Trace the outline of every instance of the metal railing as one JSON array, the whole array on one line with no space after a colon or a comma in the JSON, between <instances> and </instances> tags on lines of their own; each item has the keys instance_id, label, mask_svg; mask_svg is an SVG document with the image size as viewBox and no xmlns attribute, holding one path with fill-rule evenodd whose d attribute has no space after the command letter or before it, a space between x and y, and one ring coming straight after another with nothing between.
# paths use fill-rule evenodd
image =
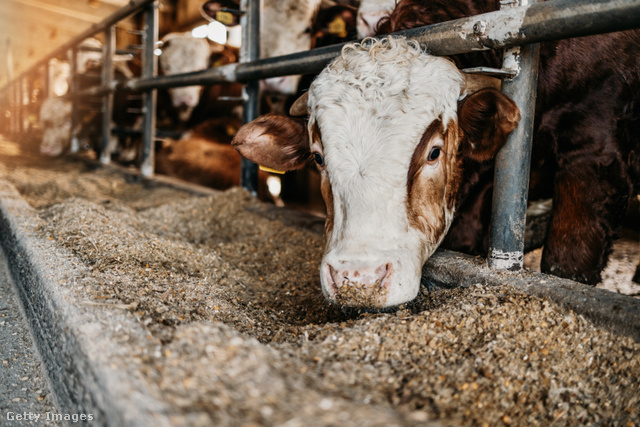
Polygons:
<instances>
[{"instance_id":1,"label":"metal railing","mask_svg":"<svg viewBox=\"0 0 640 427\"><path fill-rule=\"evenodd\" d=\"M523 119L497 158L489 260L494 268L521 269L524 243L524 230L537 72L537 43L575 37L640 28L640 0L586 1L556 0L540 3L513 0L501 2L504 7L499 11L394 33L417 41L433 55L452 55L484 50L505 48L515 77L504 82L503 89L520 107ZM101 85L75 93L76 97L103 96L104 112L110 113L110 97L116 90L145 92L144 153L141 170L147 176L153 174L153 155L155 90L183 86L238 82L245 83L244 100L244 120L248 122L258 116L258 79L318 72L341 52L343 44L273 58L259 59L259 0L242 0L241 7L246 13L241 20L243 27L243 44L240 63L229 64L192 73L157 77L153 46L157 38L157 4L155 0L137 0L68 42L33 67L41 66L57 55L77 46L83 40L101 31L105 31L105 68L111 68L110 56L114 50L111 29L116 22L146 7L145 49L142 77L116 82L108 70L104 73ZM256 195L257 166L244 160L242 172L242 185ZM22 100L22 81L28 70L0 91L5 100ZM110 131L106 116L103 151Z\"/></svg>"}]
</instances>

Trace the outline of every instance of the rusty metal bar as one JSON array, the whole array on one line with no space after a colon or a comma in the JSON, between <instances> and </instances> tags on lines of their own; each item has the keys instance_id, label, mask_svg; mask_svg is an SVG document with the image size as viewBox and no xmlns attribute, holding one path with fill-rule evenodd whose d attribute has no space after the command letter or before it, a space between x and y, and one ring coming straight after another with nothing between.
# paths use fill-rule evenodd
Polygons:
<instances>
[{"instance_id":1,"label":"rusty metal bar","mask_svg":"<svg viewBox=\"0 0 640 427\"><path fill-rule=\"evenodd\" d=\"M240 59L241 63L246 63L254 61L258 59L260 55L260 22L261 0L242 0L241 5L241 9L246 12L240 19L242 27L242 37L243 41L240 54ZM243 89L243 120L246 124L259 116L259 81L254 80L248 82ZM243 158L241 172L241 185L257 198L258 180L258 167L255 163Z\"/></svg>"},{"instance_id":2,"label":"rusty metal bar","mask_svg":"<svg viewBox=\"0 0 640 427\"><path fill-rule=\"evenodd\" d=\"M140 168L142 175L147 177L154 175L155 163L155 152L154 147L155 139L156 117L157 90L150 89L143 95L143 107L144 111L143 122L143 139L142 158ZM144 47L142 54L143 63L142 68L142 77L151 78L157 74L157 58L154 53L155 46L158 38L158 1L148 4L145 14L145 25L142 43Z\"/></svg>"}]
</instances>

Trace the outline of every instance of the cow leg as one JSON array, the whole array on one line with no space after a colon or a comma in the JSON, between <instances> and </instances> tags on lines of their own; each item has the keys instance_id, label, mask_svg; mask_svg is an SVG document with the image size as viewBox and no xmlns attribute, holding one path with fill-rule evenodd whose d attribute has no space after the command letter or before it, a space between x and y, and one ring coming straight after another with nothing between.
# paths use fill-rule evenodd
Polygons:
<instances>
[{"instance_id":1,"label":"cow leg","mask_svg":"<svg viewBox=\"0 0 640 427\"><path fill-rule=\"evenodd\" d=\"M557 170L554 185L553 214L541 261L541 268L543 272L593 285L601 281L601 272L606 265L614 237L626 209L631 191L630 183L624 164L611 155L608 159L602 156L586 156L566 162L571 166Z\"/></svg>"}]
</instances>

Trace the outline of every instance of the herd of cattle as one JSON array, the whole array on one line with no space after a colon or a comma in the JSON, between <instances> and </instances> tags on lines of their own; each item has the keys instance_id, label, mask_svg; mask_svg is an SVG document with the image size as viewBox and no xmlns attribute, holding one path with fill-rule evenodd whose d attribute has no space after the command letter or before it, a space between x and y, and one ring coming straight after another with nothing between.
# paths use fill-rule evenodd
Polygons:
<instances>
[{"instance_id":1,"label":"herd of cattle","mask_svg":"<svg viewBox=\"0 0 640 427\"><path fill-rule=\"evenodd\" d=\"M262 92L298 96L288 115L276 109L241 127L238 116L241 87L235 84L173 89L159 94L158 125L187 131L180 140L162 142L156 153L158 171L222 188L238 183L240 162L232 146L248 159L274 170L299 170L315 163L327 212L324 256L321 267L322 289L328 300L342 306L380 309L411 301L418 293L422 266L439 245L475 255L487 253L493 178L493 158L521 117L516 104L499 91L500 82L466 77L458 69L474 66L501 67L501 51L488 51L445 58L431 56L414 43L397 36L346 45L340 56L311 81L290 76L261 81ZM640 192L640 30L542 43L529 199L553 198L553 212L542 256L541 271L591 284L599 282L615 237L631 200ZM361 0L358 4L322 0L265 0L261 36L263 57L276 56L366 36L379 35L498 10L499 0ZM163 40L160 68L164 74L184 73L236 61L237 51L183 34L169 34ZM52 99L42 105L41 120L45 133L41 152L55 156L69 149L69 106L52 107L50 103L67 101ZM114 141L114 146L127 147L123 141ZM206 14L210 1L201 8Z\"/></svg>"}]
</instances>

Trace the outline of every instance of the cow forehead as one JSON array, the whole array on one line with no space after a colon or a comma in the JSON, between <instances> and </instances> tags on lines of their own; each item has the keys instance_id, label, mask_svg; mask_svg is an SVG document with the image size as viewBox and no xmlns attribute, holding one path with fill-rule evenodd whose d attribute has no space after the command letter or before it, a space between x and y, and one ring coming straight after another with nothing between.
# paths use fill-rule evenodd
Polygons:
<instances>
[{"instance_id":1,"label":"cow forehead","mask_svg":"<svg viewBox=\"0 0 640 427\"><path fill-rule=\"evenodd\" d=\"M160 57L161 66L164 67L171 63L173 73L199 70L207 68L210 52L208 44L204 39L195 38L190 36L176 36L170 39L171 44L163 50L163 54Z\"/></svg>"},{"instance_id":2,"label":"cow forehead","mask_svg":"<svg viewBox=\"0 0 640 427\"><path fill-rule=\"evenodd\" d=\"M262 39L261 52L261 57L271 57L293 53L309 49L311 41L310 35L304 31L312 25L312 21L320 6L321 0L265 0L264 5L261 35Z\"/></svg>"},{"instance_id":3,"label":"cow forehead","mask_svg":"<svg viewBox=\"0 0 640 427\"><path fill-rule=\"evenodd\" d=\"M431 122L440 117L444 123L456 122L457 104L463 78L451 61L424 53L418 45L403 39L388 38L374 43L349 45L343 49L342 55L323 71L313 83L309 92L310 124L317 123L321 131L323 148L328 165L339 169L335 174L362 174L363 170L382 171L380 179L389 181L395 174L400 185L405 178L412 154L422 135Z\"/></svg>"}]
</instances>

